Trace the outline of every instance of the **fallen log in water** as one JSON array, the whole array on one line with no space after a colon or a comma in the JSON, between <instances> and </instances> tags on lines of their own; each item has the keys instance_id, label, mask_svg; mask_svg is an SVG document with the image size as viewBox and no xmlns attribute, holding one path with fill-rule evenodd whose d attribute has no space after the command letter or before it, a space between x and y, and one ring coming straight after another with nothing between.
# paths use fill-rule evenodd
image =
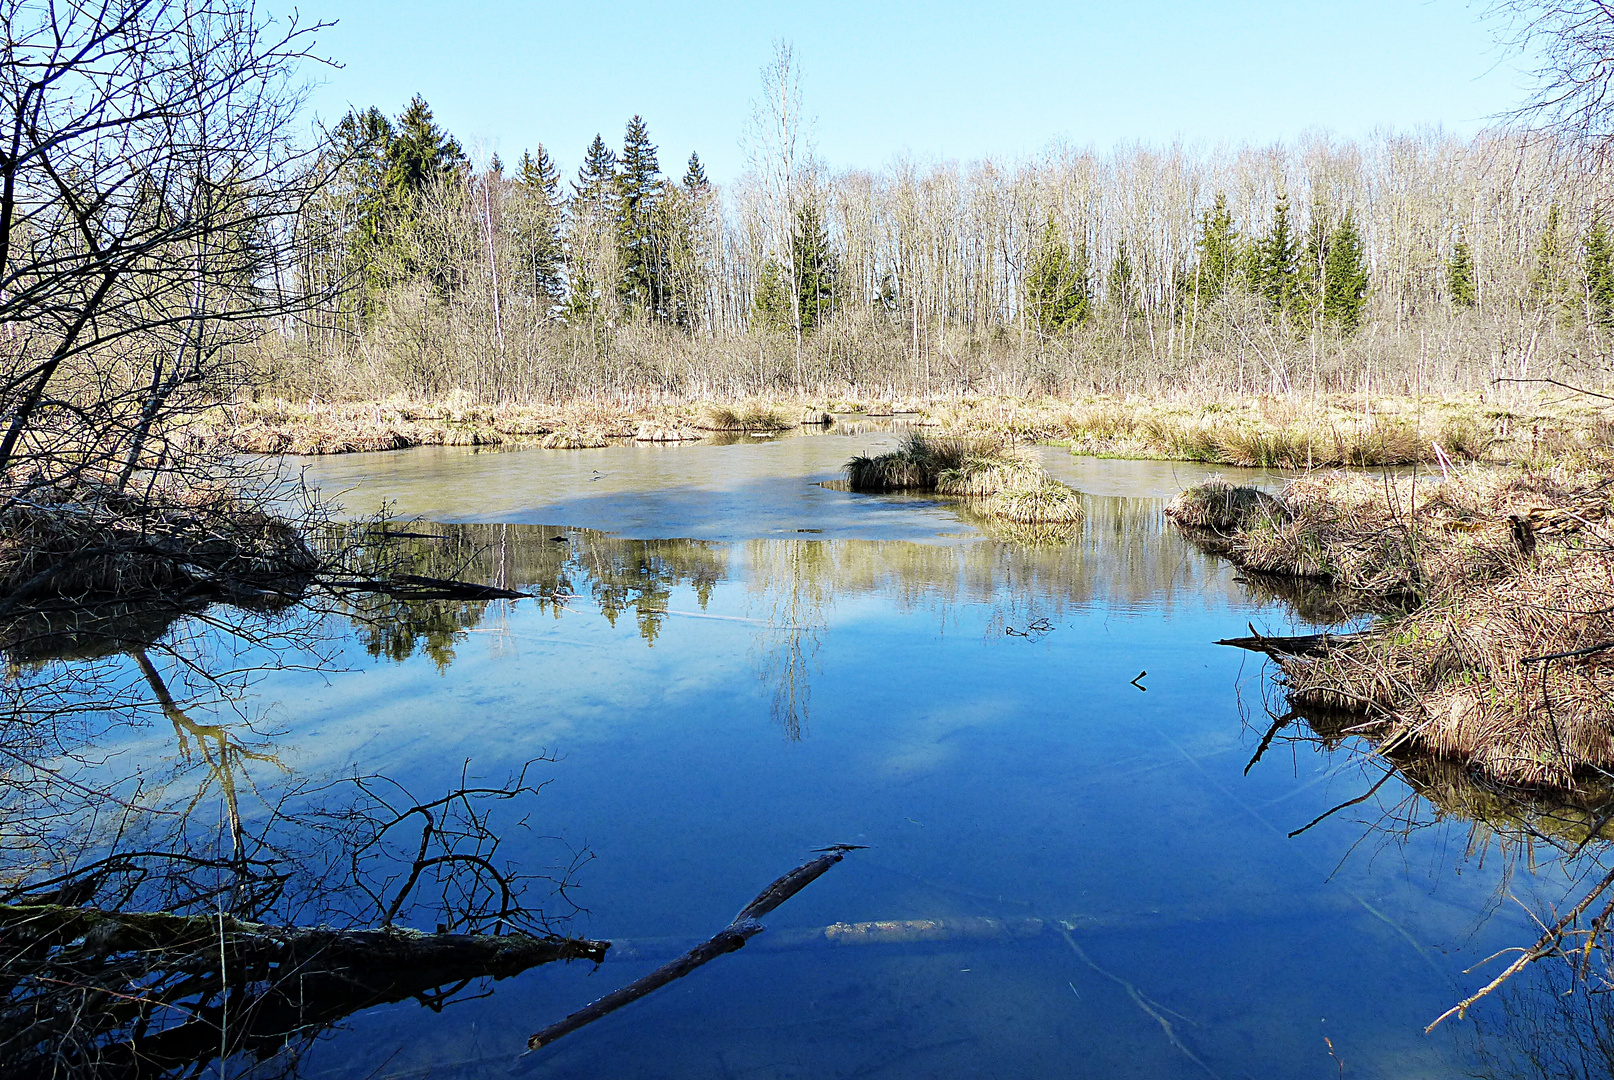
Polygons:
<instances>
[{"instance_id":1,"label":"fallen log in water","mask_svg":"<svg viewBox=\"0 0 1614 1080\"><path fill-rule=\"evenodd\" d=\"M845 851L858 849L861 845L833 845L817 858L796 868L772 883L740 911L729 925L711 938L625 987L601 998L531 1036L528 1041L529 1050L538 1049L682 977L719 956L742 948L748 939L765 930L757 919L773 910L844 858Z\"/></svg>"},{"instance_id":2,"label":"fallen log in water","mask_svg":"<svg viewBox=\"0 0 1614 1080\"><path fill-rule=\"evenodd\" d=\"M1007 942L1033 938L1043 933L1045 922L1037 918L944 917L923 919L885 920L832 924L828 926L777 930L749 944L751 948L771 952L826 947L971 941L982 942ZM690 938L648 939L613 939L607 959L611 961L641 961L671 959L689 952L700 943Z\"/></svg>"},{"instance_id":3,"label":"fallen log in water","mask_svg":"<svg viewBox=\"0 0 1614 1080\"><path fill-rule=\"evenodd\" d=\"M1346 645L1366 637L1366 632L1356 632L1344 634L1324 633L1283 636L1263 636L1250 625L1251 636L1217 640L1215 644L1261 652L1276 656L1306 656L1319 654L1331 648Z\"/></svg>"}]
</instances>

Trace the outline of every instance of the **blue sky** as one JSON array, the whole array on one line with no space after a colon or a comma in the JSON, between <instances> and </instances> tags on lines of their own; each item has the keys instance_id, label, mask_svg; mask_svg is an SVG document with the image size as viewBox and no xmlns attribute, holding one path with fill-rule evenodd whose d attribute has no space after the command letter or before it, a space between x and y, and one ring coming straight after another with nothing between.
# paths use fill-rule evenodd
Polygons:
<instances>
[{"instance_id":1,"label":"blue sky","mask_svg":"<svg viewBox=\"0 0 1614 1080\"><path fill-rule=\"evenodd\" d=\"M714 180L729 180L744 168L739 139L775 38L789 38L798 52L817 151L831 168L878 167L901 153L927 158L1023 158L1059 140L1105 148L1128 141L1272 141L1316 127L1355 137L1378 127L1435 124L1466 134L1518 101L1527 85L1516 62L1501 56L1478 5L1451 0L1175 2L974 4L823 0L817 4L589 2L311 0L301 17L339 20L321 36L319 51L343 63L341 70L320 71L311 104L320 118L333 123L352 104L397 112L418 92L460 140L515 160L523 149L544 142L569 174L596 131L618 146L628 116L644 115L666 170L680 176L690 150L698 150Z\"/></svg>"}]
</instances>

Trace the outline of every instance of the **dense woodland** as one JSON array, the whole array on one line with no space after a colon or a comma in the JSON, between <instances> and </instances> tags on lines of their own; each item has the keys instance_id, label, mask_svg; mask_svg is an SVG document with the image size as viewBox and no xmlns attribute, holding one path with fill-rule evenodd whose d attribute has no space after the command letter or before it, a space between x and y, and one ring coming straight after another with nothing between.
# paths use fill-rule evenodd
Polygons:
<instances>
[{"instance_id":1,"label":"dense woodland","mask_svg":"<svg viewBox=\"0 0 1614 1080\"><path fill-rule=\"evenodd\" d=\"M1247 147L1130 146L1104 153L1062 145L1024 163L895 161L880 171L829 172L803 148L791 107L763 111L752 137L752 169L726 188L709 181L697 155L665 172L644 119L629 119L620 151L596 136L574 176L564 177L547 147L476 165L418 97L394 120L375 108L342 119L318 163L325 186L300 223L299 281L329 300L263 350L269 385L302 396L443 395L457 389L498 400L600 393L732 394L846 388L914 393L1158 390L1416 392L1482 388L1498 377L1597 376L1614 310L1614 278L1601 172L1541 141L1510 134L1381 133L1360 142L1315 135L1291 146Z\"/></svg>"}]
</instances>

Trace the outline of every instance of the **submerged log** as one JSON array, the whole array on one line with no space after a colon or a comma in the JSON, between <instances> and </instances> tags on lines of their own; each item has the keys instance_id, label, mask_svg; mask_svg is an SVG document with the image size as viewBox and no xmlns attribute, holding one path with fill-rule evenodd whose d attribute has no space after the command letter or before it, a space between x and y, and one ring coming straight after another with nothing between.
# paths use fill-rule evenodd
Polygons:
<instances>
[{"instance_id":1,"label":"submerged log","mask_svg":"<svg viewBox=\"0 0 1614 1080\"><path fill-rule=\"evenodd\" d=\"M773 910L844 858L845 851L858 849L861 845L833 845L817 858L796 868L773 882L739 912L730 924L711 938L625 987L603 997L531 1036L528 1041L529 1050L538 1049L682 977L719 956L742 948L748 939L765 930L757 919Z\"/></svg>"}]
</instances>

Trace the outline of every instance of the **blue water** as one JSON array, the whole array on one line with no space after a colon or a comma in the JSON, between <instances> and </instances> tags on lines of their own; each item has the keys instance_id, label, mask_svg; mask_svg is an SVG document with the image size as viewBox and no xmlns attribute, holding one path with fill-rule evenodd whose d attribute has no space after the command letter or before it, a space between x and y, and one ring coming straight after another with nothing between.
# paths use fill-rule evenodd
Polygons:
<instances>
[{"instance_id":1,"label":"blue water","mask_svg":"<svg viewBox=\"0 0 1614 1080\"><path fill-rule=\"evenodd\" d=\"M518 589L565 579L570 600L480 606L446 642L400 661L370 655L363 634L333 615L327 669L273 671L253 688L253 704L285 767L307 776L359 767L431 792L470 775L501 778L543 753L529 827L507 836L503 853L537 868L585 851L567 932L610 939L695 940L717 931L763 886L828 843L867 844L765 920L771 931L867 920L978 916L1043 919L1043 932L1011 941L954 941L769 950L758 942L543 1050L522 1057L527 1035L655 966L650 960L537 968L437 1013L409 1003L364 1011L319 1043L300 1066L307 1076L892 1077L1337 1077L1451 1076L1468 1067L1473 1027L1421 1028L1479 983L1462 969L1533 934L1501 891L1552 898L1564 880L1555 863L1511 876L1497 841L1422 804L1400 780L1293 838L1287 834L1366 790L1383 772L1358 746L1281 738L1245 773L1278 699L1260 659L1212 643L1223 636L1302 625L1284 606L1253 596L1230 566L1193 548L1163 521L1164 498L1204 472L1151 463L1048 460L1088 494L1089 520L1077 539L1033 547L988 535L946 502L884 499L821 489L848 446L826 438L753 446L559 453L410 452L323 464L314 478L360 502L393 498L398 515L485 523L463 533L484 553L468 575ZM590 472L626 473L652 453L689 473L641 492L622 475L601 493Z\"/></svg>"}]
</instances>

